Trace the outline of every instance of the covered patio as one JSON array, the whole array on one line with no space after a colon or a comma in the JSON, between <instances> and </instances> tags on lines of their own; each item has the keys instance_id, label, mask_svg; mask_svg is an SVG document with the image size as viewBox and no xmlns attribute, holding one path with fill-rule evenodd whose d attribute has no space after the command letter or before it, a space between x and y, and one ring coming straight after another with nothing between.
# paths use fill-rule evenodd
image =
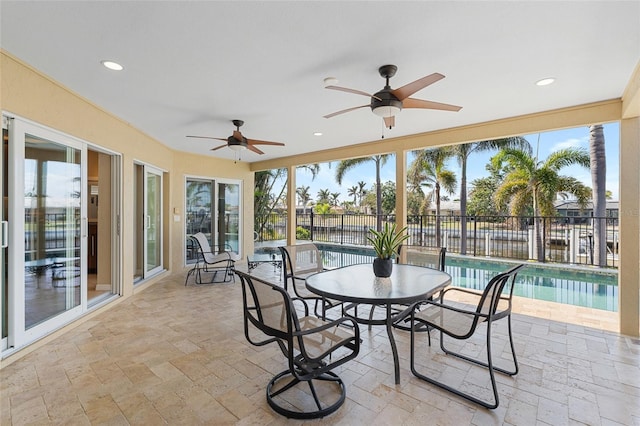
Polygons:
<instances>
[{"instance_id":1,"label":"covered patio","mask_svg":"<svg viewBox=\"0 0 640 426\"><path fill-rule=\"evenodd\" d=\"M257 348L244 339L240 285L230 284L184 287L184 273L176 273L57 338L0 371L0 424L39 424L46 423L89 424L281 424L287 421L273 412L265 401L265 384L285 366L285 359L275 345ZM313 424L475 424L479 425L522 424L638 424L640 417L637 359L640 355L639 341L616 334L616 315L579 308L558 311L556 304L517 298L513 323L521 372L512 378L498 375L501 404L496 410L486 410L414 378L409 369L409 333L396 332L400 355L401 384L395 386L389 342L382 328L362 329L361 354L338 371L347 386L347 401L338 412ZM478 383L478 372L467 365L452 363L440 355L422 360L426 367L439 368L436 362L447 366L448 377L458 377L461 383ZM253 272L277 283L280 279L269 265L261 265ZM420 350L437 353L437 337L431 350L421 339ZM497 335L504 337L507 325L497 323ZM481 339L467 343L471 346L483 343Z\"/></svg>"},{"instance_id":2,"label":"covered patio","mask_svg":"<svg viewBox=\"0 0 640 426\"><path fill-rule=\"evenodd\" d=\"M512 378L498 375L501 404L495 411L482 409L419 380L409 370L409 334L397 332L401 382L395 386L389 342L382 328L363 329L361 354L338 371L348 387L345 406L318 424L640 424L640 166L640 25L637 2L555 2L542 9L539 2L489 3L463 2L2 2L1 91L4 145L0 178L5 206L2 218L2 301L0 363L0 424L287 424L265 402L265 385L286 363L276 346L252 347L243 335L241 288L239 284L183 285L188 272L187 188L189 181L209 184L209 229L213 236L231 202L218 194L234 191L234 236L241 270L253 252L255 172L275 168L288 170L286 245L295 244L296 170L297 166L390 153L395 155L396 213L400 228L407 223L407 153L413 150L611 122L620 123L619 309L613 313L520 298L514 300L514 332L521 371ZM24 323L30 300L25 295L32 276L25 277L25 223L25 143L37 147L42 139L79 156L77 198L71 184L58 185L78 202L77 241L68 240L82 257L77 297L41 326ZM417 96L463 105L462 111L402 111L392 131L368 108L328 121L322 115L354 105L347 94L324 90L323 78L336 75L346 86L374 91L384 84L375 70L391 61L399 65L398 86L432 72L442 72L448 79ZM89 294L87 212L95 201L91 176L100 180L101 205L109 213L99 218L103 257L99 270L110 272L99 285L107 297L97 300ZM186 139L187 134L216 139L233 133L232 119L247 119L246 136L287 143L259 154L210 143ZM463 388L479 382L476 370L450 361L421 341L425 368L440 368ZM153 238L147 238L151 223L144 184L153 183ZM124 61L124 72L118 75L100 64L109 58ZM261 265L253 272L279 283L271 265ZM560 85L540 88L534 82L553 73ZM472 339L465 349L475 351L484 342ZM497 324L498 335L504 338L506 324ZM90 174L91 158L100 166ZM385 21L384 31L371 23Z\"/></svg>"}]
</instances>

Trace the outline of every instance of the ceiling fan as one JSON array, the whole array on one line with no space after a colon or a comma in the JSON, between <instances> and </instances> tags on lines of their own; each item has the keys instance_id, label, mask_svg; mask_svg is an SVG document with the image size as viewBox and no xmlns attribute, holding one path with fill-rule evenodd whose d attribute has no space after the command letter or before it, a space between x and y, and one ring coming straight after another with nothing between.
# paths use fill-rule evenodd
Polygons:
<instances>
[{"instance_id":1,"label":"ceiling fan","mask_svg":"<svg viewBox=\"0 0 640 426\"><path fill-rule=\"evenodd\" d=\"M372 95L362 91L333 85L337 80L331 78L325 79L326 87L328 89L363 95L371 98L370 104L367 104L349 108L323 116L329 118L361 108L369 106L373 113L383 118L386 127L390 129L395 125L395 116L404 108L429 109L451 111L458 111L463 107L453 105L412 98L410 96L422 89L446 77L438 73L434 73L421 78L405 85L397 89L392 89L389 84L389 79L394 76L397 70L397 66L393 65L384 65L379 68L379 74L386 79L386 84L384 88Z\"/></svg>"},{"instance_id":2,"label":"ceiling fan","mask_svg":"<svg viewBox=\"0 0 640 426\"><path fill-rule=\"evenodd\" d=\"M227 138L221 138L202 136L185 136L191 138L197 138L219 140L227 143L211 149L213 151L226 147L228 147L236 152L240 152L245 149L248 149L258 154L263 154L265 153L254 145L267 145L284 146L284 143L265 141L245 138L241 133L239 129L244 123L244 121L235 119L231 121L236 128L232 135Z\"/></svg>"}]
</instances>

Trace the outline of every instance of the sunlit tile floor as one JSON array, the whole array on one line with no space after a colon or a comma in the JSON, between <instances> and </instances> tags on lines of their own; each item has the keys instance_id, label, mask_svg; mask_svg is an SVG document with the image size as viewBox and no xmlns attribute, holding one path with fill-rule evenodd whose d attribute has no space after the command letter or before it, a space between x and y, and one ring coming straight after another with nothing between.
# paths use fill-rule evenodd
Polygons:
<instances>
[{"instance_id":1,"label":"sunlit tile floor","mask_svg":"<svg viewBox=\"0 0 640 426\"><path fill-rule=\"evenodd\" d=\"M0 370L0 425L49 424L213 424L272 424L301 423L278 416L265 402L266 383L287 364L276 346L254 347L244 339L240 283L184 287L184 274L176 274L132 297ZM519 298L514 317L514 331L521 372L513 378L497 374L501 403L496 410L486 410L413 377L409 368L409 334L399 331L395 333L401 359L401 385L394 385L392 357L385 329L361 327L362 347L358 357L337 370L347 386L347 401L335 414L308 423L358 425L464 425L570 425L640 425L640 341L609 331L617 328L616 315ZM486 372L455 361L440 353L437 335L430 349L421 337L419 365L469 390L485 395ZM482 353L483 340L481 336L464 345L463 351ZM504 349L506 324L497 323L497 348ZM255 270L278 283L279 277L265 264Z\"/></svg>"}]
</instances>

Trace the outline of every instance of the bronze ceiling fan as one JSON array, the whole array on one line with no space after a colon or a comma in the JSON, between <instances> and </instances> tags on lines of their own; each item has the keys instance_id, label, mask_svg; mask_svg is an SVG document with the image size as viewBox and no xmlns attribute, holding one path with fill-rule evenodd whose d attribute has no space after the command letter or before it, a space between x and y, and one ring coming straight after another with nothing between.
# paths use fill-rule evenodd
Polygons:
<instances>
[{"instance_id":1,"label":"bronze ceiling fan","mask_svg":"<svg viewBox=\"0 0 640 426\"><path fill-rule=\"evenodd\" d=\"M236 128L232 135L227 138L220 138L204 136L195 136L189 135L185 137L193 138L210 139L224 141L227 143L211 149L213 151L226 147L228 147L234 151L239 152L245 149L248 149L258 154L263 154L265 153L254 145L265 145L284 146L284 143L258 140L245 138L241 133L239 129L244 123L244 121L235 119L231 121Z\"/></svg>"},{"instance_id":2,"label":"bronze ceiling fan","mask_svg":"<svg viewBox=\"0 0 640 426\"><path fill-rule=\"evenodd\" d=\"M386 84L384 88L372 95L363 91L332 85L325 86L328 89L335 90L367 96L371 99L369 104L362 105L341 110L324 116L325 118L329 118L361 108L369 106L373 113L383 118L386 127L390 129L395 125L395 116L404 108L427 109L451 111L459 111L462 107L459 106L412 98L410 96L422 89L446 77L438 73L434 73L421 78L405 85L397 89L392 89L389 84L389 79L394 76L397 70L397 66L393 65L384 65L379 68L379 74L386 79Z\"/></svg>"}]
</instances>

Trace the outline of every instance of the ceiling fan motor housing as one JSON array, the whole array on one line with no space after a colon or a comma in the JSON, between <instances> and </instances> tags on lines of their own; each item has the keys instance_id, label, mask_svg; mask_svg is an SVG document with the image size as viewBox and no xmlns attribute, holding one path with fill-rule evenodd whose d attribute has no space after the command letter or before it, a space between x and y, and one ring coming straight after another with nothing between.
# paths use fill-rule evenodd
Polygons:
<instances>
[{"instance_id":1,"label":"ceiling fan motor housing","mask_svg":"<svg viewBox=\"0 0 640 426\"><path fill-rule=\"evenodd\" d=\"M238 146L246 148L248 145L246 138L243 137L241 141L232 136L229 136L227 139L228 146L230 147L234 146Z\"/></svg>"},{"instance_id":2,"label":"ceiling fan motor housing","mask_svg":"<svg viewBox=\"0 0 640 426\"><path fill-rule=\"evenodd\" d=\"M401 111L402 107L402 102L396 96L391 93L391 89L386 88L374 94L371 98L371 105L370 103L371 110L375 113L376 108L385 107L394 107Z\"/></svg>"}]
</instances>

